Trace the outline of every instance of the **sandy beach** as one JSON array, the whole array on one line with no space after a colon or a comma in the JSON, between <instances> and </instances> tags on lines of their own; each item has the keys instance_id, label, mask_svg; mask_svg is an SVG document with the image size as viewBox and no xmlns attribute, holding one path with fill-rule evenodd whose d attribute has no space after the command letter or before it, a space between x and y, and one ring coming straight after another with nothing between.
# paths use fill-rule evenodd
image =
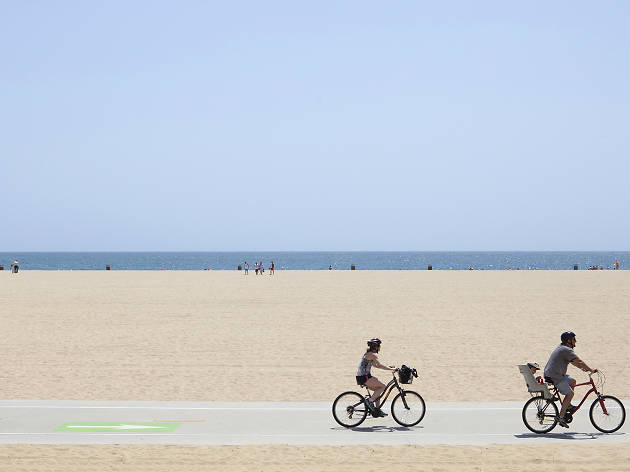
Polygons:
<instances>
[{"instance_id":1,"label":"sandy beach","mask_svg":"<svg viewBox=\"0 0 630 472\"><path fill-rule=\"evenodd\" d=\"M279 272L273 277L222 271L186 272L24 272L16 276L0 272L0 301L3 307L1 338L3 365L0 398L7 399L271 401L323 401L333 399L337 393L355 386L355 372L367 339L378 335L384 342L380 357L387 364L416 366L421 376L415 385L429 401L501 401L527 398L517 364L532 360L544 364L563 330L577 332L577 351L588 363L606 372L606 390L622 398L630 398L630 372L627 366L630 348L621 333L630 323L630 271L537 272L341 271ZM585 376L574 368L575 377Z\"/></svg>"},{"instance_id":2,"label":"sandy beach","mask_svg":"<svg viewBox=\"0 0 630 472\"><path fill-rule=\"evenodd\" d=\"M528 396L516 365L530 360L544 364L563 330L577 332L577 354L606 374L605 392L630 399L629 350L625 337L630 320L630 271L287 271L271 276L218 271L101 271L24 271L16 275L0 272L0 301L2 305L0 393L1 399L240 401L331 401L341 391L355 388L354 375L367 338L377 336L384 340L381 359L388 364L416 366L421 376L413 384L428 402L525 400ZM342 465L360 465L364 458L359 449L279 446L236 448L61 446L0 446L0 470L76 470L162 470L201 470L212 464L227 470L244 470L248 462L258 464L260 470L311 470L334 470ZM416 460L437 470L518 470L551 455L561 463L574 447L411 447L402 454L397 448L374 446L374 460L384 466L395 459L400 470ZM577 470L616 470L630 458L628 446L591 446L579 448ZM585 378L577 369L569 368L576 378Z\"/></svg>"},{"instance_id":3,"label":"sandy beach","mask_svg":"<svg viewBox=\"0 0 630 472\"><path fill-rule=\"evenodd\" d=\"M494 446L484 447L412 446L371 446L367 447L345 446L330 447L320 446L251 446L243 447L225 446L221 447L181 446L29 446L21 445L0 447L0 470L15 472L100 472L106 470L126 471L195 472L218 470L229 472L268 471L289 472L298 470L303 471L375 470L379 468L394 471L420 470L453 472L458 471L493 472L535 470L541 468L563 472L615 472L626 470L630 455L630 448L626 446L596 446L567 444L558 446Z\"/></svg>"}]
</instances>

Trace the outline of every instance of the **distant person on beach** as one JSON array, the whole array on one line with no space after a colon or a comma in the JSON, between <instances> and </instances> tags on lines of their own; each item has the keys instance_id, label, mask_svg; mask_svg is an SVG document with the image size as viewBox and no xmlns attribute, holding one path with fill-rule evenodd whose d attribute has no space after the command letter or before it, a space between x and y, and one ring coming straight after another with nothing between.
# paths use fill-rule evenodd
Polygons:
<instances>
[{"instance_id":1,"label":"distant person on beach","mask_svg":"<svg viewBox=\"0 0 630 472\"><path fill-rule=\"evenodd\" d=\"M244 274L247 275L248 275L249 266L247 262L245 261L243 266L244 268Z\"/></svg>"},{"instance_id":2,"label":"distant person on beach","mask_svg":"<svg viewBox=\"0 0 630 472\"><path fill-rule=\"evenodd\" d=\"M329 265L329 266L328 270L332 270L332 265Z\"/></svg>"},{"instance_id":3,"label":"distant person on beach","mask_svg":"<svg viewBox=\"0 0 630 472\"><path fill-rule=\"evenodd\" d=\"M263 275L264 273L264 266L262 261L260 261L259 264L259 275Z\"/></svg>"},{"instance_id":4,"label":"distant person on beach","mask_svg":"<svg viewBox=\"0 0 630 472\"><path fill-rule=\"evenodd\" d=\"M255 274L256 275L258 275L259 271L259 267L258 262L255 262L254 266Z\"/></svg>"},{"instance_id":5,"label":"distant person on beach","mask_svg":"<svg viewBox=\"0 0 630 472\"><path fill-rule=\"evenodd\" d=\"M274 261L271 261L270 270L270 274L268 275L274 275L275 271L275 265Z\"/></svg>"},{"instance_id":6,"label":"distant person on beach","mask_svg":"<svg viewBox=\"0 0 630 472\"><path fill-rule=\"evenodd\" d=\"M569 427L565 417L567 411L572 412L576 407L570 404L575 392L573 390L576 385L576 381L566 374L569 362L584 371L597 372L597 369L593 369L586 365L575 353L573 349L576 345L576 335L572 332L565 332L561 334L561 343L552 353L545 367L544 372L545 380L551 380L556 387L559 393L565 395L558 419L558 424L563 427L567 428Z\"/></svg>"},{"instance_id":7,"label":"distant person on beach","mask_svg":"<svg viewBox=\"0 0 630 472\"><path fill-rule=\"evenodd\" d=\"M615 270L619 270L619 262L620 261L616 260L615 265Z\"/></svg>"},{"instance_id":8,"label":"distant person on beach","mask_svg":"<svg viewBox=\"0 0 630 472\"><path fill-rule=\"evenodd\" d=\"M381 381L371 375L371 366L381 369L391 371L397 370L394 366L386 366L380 363L377 355L380 350L381 340L377 338L373 338L367 341L368 349L361 359L356 376L357 385L365 386L369 389L375 391L368 400L369 406L374 417L383 417L388 415L380 409L380 402L379 397L386 387Z\"/></svg>"},{"instance_id":9,"label":"distant person on beach","mask_svg":"<svg viewBox=\"0 0 630 472\"><path fill-rule=\"evenodd\" d=\"M18 273L19 269L19 265L18 260L14 260L10 266L10 269L11 273Z\"/></svg>"}]
</instances>

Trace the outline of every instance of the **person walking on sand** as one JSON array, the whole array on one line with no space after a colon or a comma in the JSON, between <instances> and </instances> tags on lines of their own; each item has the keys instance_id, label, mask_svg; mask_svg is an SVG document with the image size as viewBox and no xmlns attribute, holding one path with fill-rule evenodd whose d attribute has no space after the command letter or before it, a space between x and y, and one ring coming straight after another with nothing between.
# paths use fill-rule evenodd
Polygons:
<instances>
[{"instance_id":1,"label":"person walking on sand","mask_svg":"<svg viewBox=\"0 0 630 472\"><path fill-rule=\"evenodd\" d=\"M268 275L274 275L275 271L275 265L274 261L271 261L270 270L270 274Z\"/></svg>"},{"instance_id":2,"label":"person walking on sand","mask_svg":"<svg viewBox=\"0 0 630 472\"><path fill-rule=\"evenodd\" d=\"M552 353L544 369L544 376L546 381L551 381L556 387L561 394L565 395L558 419L558 424L563 427L567 428L569 427L565 417L567 411L570 413L576 408L570 403L574 395L575 380L566 374L568 365L570 363L583 370L595 373L598 369L592 369L576 355L573 349L576 345L576 337L575 333L569 331L561 334L561 343Z\"/></svg>"},{"instance_id":3,"label":"person walking on sand","mask_svg":"<svg viewBox=\"0 0 630 472\"><path fill-rule=\"evenodd\" d=\"M259 267L258 262L255 262L254 266L255 274L256 275L258 275L259 271Z\"/></svg>"},{"instance_id":4,"label":"person walking on sand","mask_svg":"<svg viewBox=\"0 0 630 472\"><path fill-rule=\"evenodd\" d=\"M366 352L362 357L357 371L356 378L357 384L361 386L365 386L370 390L374 391L368 402L371 412L374 417L384 417L388 415L380 409L380 401L379 397L386 387L381 381L371 375L371 366L381 369L391 371L396 371L396 367L392 366L386 366L380 363L378 356L382 341L378 338L373 338L367 341L368 348Z\"/></svg>"},{"instance_id":5,"label":"person walking on sand","mask_svg":"<svg viewBox=\"0 0 630 472\"><path fill-rule=\"evenodd\" d=\"M11 263L10 268L11 273L17 274L19 270L19 265L18 260L15 260Z\"/></svg>"},{"instance_id":6,"label":"person walking on sand","mask_svg":"<svg viewBox=\"0 0 630 472\"><path fill-rule=\"evenodd\" d=\"M249 266L247 262L248 261L245 261L243 266L244 268L244 275L248 275Z\"/></svg>"}]
</instances>

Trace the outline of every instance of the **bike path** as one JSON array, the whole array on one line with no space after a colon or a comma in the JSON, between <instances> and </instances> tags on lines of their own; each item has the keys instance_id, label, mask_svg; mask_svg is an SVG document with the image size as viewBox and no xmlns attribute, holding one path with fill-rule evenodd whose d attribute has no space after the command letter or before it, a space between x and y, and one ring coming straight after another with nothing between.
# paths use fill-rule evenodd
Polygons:
<instances>
[{"instance_id":1,"label":"bike path","mask_svg":"<svg viewBox=\"0 0 630 472\"><path fill-rule=\"evenodd\" d=\"M306 445L355 445L370 444L393 445L441 445L540 444L564 443L579 444L610 444L630 442L628 420L617 433L603 434L596 430L589 421L587 404L578 411L569 430L558 426L550 433L538 436L526 429L521 419L522 402L466 403L436 403L427 401L427 411L422 423L412 428L401 427L390 418L369 418L357 428L347 429L338 425L331 415L331 403L237 403L215 402L95 402L73 401L0 401L0 444L170 444L193 445L250 445L273 444ZM627 412L630 402L623 401Z\"/></svg>"}]
</instances>

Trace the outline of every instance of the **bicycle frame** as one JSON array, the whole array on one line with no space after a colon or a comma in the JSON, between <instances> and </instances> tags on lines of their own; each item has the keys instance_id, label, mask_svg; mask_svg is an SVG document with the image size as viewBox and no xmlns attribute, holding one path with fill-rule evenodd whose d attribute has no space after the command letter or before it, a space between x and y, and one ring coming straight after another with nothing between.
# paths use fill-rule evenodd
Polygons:
<instances>
[{"instance_id":1,"label":"bicycle frame","mask_svg":"<svg viewBox=\"0 0 630 472\"><path fill-rule=\"evenodd\" d=\"M584 386L590 385L591 387L584 395L584 396L580 402L571 413L571 415L575 414L580 408L584 403L591 393L595 393L599 397L601 396L597 390L591 374L589 374L589 380L590 381L576 384L575 387ZM555 392L553 396L559 400L562 404L562 400L558 389L554 386ZM608 414L605 406L602 401L601 407L604 414Z\"/></svg>"},{"instance_id":2,"label":"bicycle frame","mask_svg":"<svg viewBox=\"0 0 630 472\"><path fill-rule=\"evenodd\" d=\"M395 373L392 373L393 379L387 383L383 391L376 400L375 403L380 402L378 407L383 407L389 396L394 389L397 388L398 392L402 393L404 390L400 386L396 378ZM368 391L367 398L371 397L370 392L368 387L364 385L364 386Z\"/></svg>"}]
</instances>

